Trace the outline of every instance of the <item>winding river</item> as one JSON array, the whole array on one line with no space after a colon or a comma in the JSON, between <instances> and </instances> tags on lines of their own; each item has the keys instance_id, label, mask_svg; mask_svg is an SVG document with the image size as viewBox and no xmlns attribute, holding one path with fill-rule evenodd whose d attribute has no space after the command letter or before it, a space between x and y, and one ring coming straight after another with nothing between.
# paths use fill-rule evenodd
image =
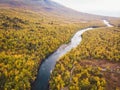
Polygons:
<instances>
[{"instance_id":1,"label":"winding river","mask_svg":"<svg viewBox=\"0 0 120 90\"><path fill-rule=\"evenodd\" d=\"M95 28L85 28L87 29L83 29L79 31L76 33L75 34L72 38L70 43L60 46L56 51L47 58L46 58L42 64L41 65L39 69L38 74L33 86L32 85L32 90L48 90L49 81L50 75L52 72L52 71L54 68L57 61L57 60L68 52L72 49L78 46L82 40L82 39L81 35L85 32L89 30L93 30ZM108 27L113 27L107 20L103 20L104 24Z\"/></svg>"}]
</instances>

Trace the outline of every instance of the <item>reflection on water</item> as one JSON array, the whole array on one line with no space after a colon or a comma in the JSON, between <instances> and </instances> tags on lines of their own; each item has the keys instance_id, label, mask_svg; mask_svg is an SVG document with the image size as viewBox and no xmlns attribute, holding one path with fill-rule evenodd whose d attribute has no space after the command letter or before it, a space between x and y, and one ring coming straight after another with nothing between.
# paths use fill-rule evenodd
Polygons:
<instances>
[{"instance_id":1,"label":"reflection on water","mask_svg":"<svg viewBox=\"0 0 120 90\"><path fill-rule=\"evenodd\" d=\"M94 29L92 28L85 28L87 29L83 29L79 31L76 33L75 34L72 38L70 43L63 45L56 50L56 52L55 52L47 58L46 58L40 67L39 71L38 72L37 78L32 88L32 90L48 90L49 81L50 75L55 66L55 65L57 61L58 59L59 61L59 58L66 54L68 52L73 48L77 47L80 43L82 41L82 37L80 36L86 31ZM102 21L109 27L112 27L112 25L108 24L110 23L105 20Z\"/></svg>"},{"instance_id":2,"label":"reflection on water","mask_svg":"<svg viewBox=\"0 0 120 90\"><path fill-rule=\"evenodd\" d=\"M106 23L107 27L113 27L108 21L104 20L103 21L105 25Z\"/></svg>"}]
</instances>

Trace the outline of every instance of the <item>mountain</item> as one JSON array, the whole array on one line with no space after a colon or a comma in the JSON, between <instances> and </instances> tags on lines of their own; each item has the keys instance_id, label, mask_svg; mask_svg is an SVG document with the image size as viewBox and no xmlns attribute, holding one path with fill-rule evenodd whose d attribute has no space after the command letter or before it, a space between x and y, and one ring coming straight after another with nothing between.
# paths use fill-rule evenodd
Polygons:
<instances>
[{"instance_id":1,"label":"mountain","mask_svg":"<svg viewBox=\"0 0 120 90\"><path fill-rule=\"evenodd\" d=\"M102 17L97 15L93 15L85 13L82 13L71 9L61 5L57 3L50 0L0 0L0 6L4 6L6 5L8 7L14 8L18 8L27 10L31 10L33 11L41 14L41 13L51 16L51 15L59 18L67 18L76 20L80 21L78 20L88 20L99 19L104 18L106 17Z\"/></svg>"}]
</instances>

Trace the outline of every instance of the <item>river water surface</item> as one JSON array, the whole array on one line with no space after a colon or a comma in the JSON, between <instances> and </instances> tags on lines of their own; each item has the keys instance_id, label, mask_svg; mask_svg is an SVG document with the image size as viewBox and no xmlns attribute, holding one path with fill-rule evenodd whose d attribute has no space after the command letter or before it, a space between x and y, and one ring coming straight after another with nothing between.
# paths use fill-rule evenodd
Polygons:
<instances>
[{"instance_id":1,"label":"river water surface","mask_svg":"<svg viewBox=\"0 0 120 90\"><path fill-rule=\"evenodd\" d=\"M81 35L85 32L89 30L93 30L95 28L88 28L80 30L76 33L75 34L72 38L70 43L63 45L60 47L52 54L47 58L46 58L42 64L41 65L39 69L38 74L33 86L32 85L32 90L48 90L49 81L50 77L50 73L51 75L52 71L54 68L57 61L61 57L71 50L72 49L78 46L82 40L82 39ZM103 19L104 24L108 27L112 27L112 25L110 25L108 21L104 20Z\"/></svg>"}]
</instances>

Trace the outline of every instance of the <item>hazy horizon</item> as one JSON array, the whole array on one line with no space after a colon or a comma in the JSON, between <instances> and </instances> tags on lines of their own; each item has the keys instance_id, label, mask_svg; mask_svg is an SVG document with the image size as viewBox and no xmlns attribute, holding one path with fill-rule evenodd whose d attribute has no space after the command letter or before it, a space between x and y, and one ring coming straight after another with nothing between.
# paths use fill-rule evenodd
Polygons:
<instances>
[{"instance_id":1,"label":"hazy horizon","mask_svg":"<svg viewBox=\"0 0 120 90\"><path fill-rule=\"evenodd\" d=\"M120 0L88 0L90 1L86 0L51 0L54 1L63 5L72 9L82 12L94 14L99 15L107 16L120 17L120 7L119 3L120 5Z\"/></svg>"}]
</instances>

